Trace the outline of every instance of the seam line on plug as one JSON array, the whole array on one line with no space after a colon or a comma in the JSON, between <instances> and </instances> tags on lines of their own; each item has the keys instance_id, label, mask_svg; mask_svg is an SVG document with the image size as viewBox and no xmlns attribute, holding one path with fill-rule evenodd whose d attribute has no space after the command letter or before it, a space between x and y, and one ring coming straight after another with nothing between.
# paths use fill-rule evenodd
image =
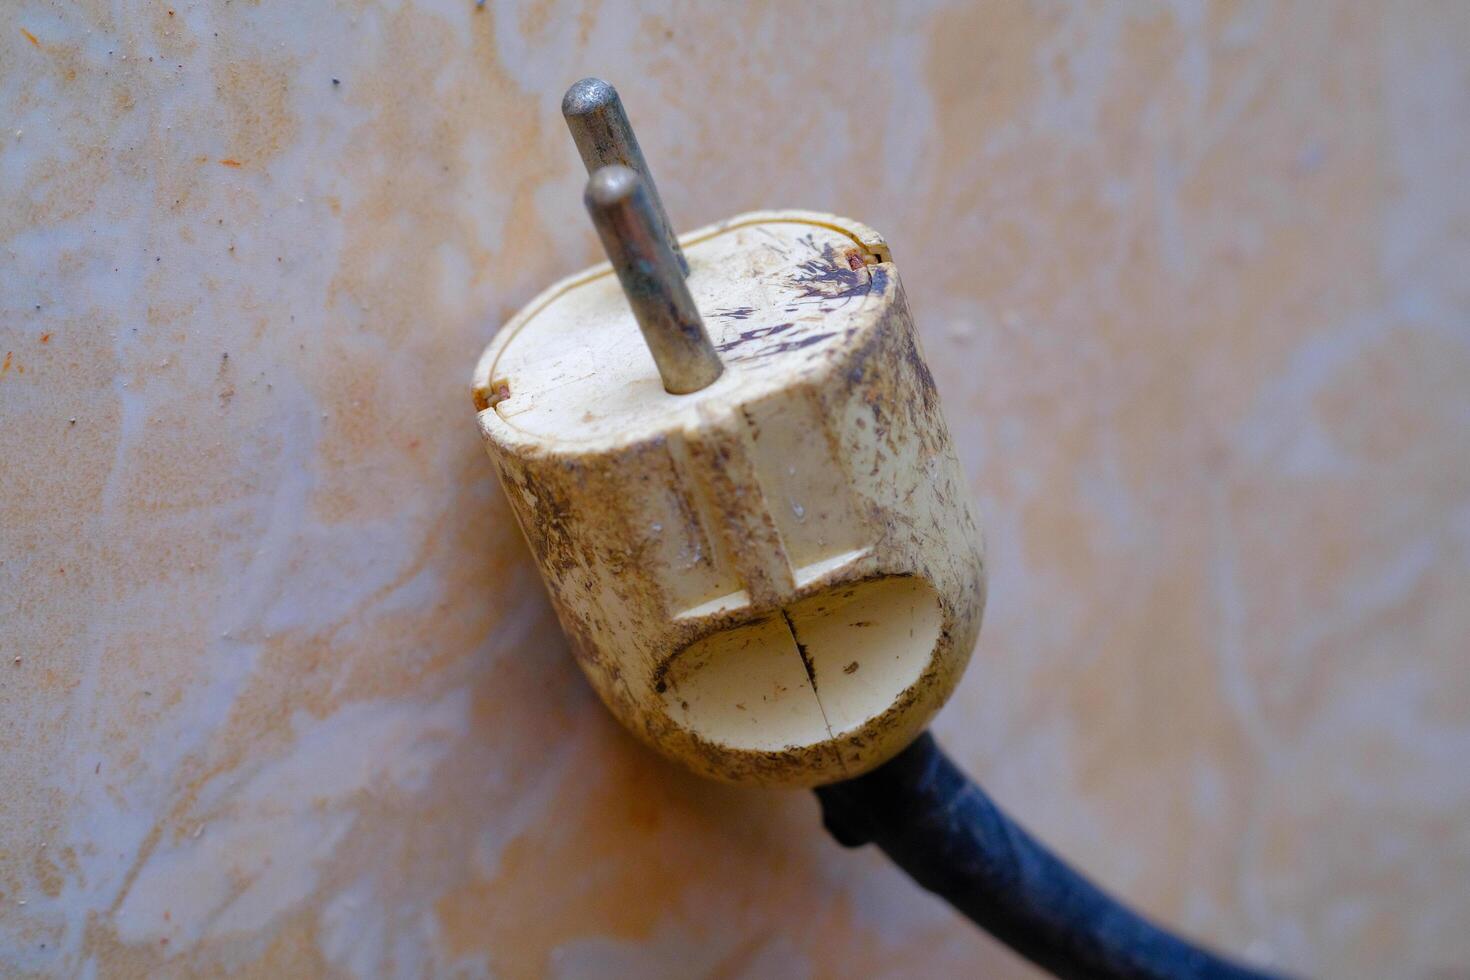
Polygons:
<instances>
[{"instance_id":1,"label":"seam line on plug","mask_svg":"<svg viewBox=\"0 0 1470 980\"><path fill-rule=\"evenodd\" d=\"M808 679L809 684L820 713L839 766L845 774L847 770L839 747L835 744L836 740L817 686L815 667L806 646L799 637L792 619L786 608L782 607L780 613L794 643Z\"/></svg>"}]
</instances>

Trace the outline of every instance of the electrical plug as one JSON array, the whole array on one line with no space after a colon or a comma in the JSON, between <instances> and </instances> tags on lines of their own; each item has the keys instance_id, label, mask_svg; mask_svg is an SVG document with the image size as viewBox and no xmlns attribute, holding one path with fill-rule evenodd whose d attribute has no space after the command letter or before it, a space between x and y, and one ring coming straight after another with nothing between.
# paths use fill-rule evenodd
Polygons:
<instances>
[{"instance_id":1,"label":"electrical plug","mask_svg":"<svg viewBox=\"0 0 1470 980\"><path fill-rule=\"evenodd\" d=\"M699 773L733 782L812 786L859 776L895 756L917 738L957 685L978 634L985 598L984 551L966 486L889 248L876 231L849 219L805 211L750 212L675 239L616 92L604 82L588 78L570 89L562 108L589 173L586 203L610 260L552 285L506 323L480 358L472 382L480 432L578 662L609 709L643 741Z\"/></svg>"}]
</instances>

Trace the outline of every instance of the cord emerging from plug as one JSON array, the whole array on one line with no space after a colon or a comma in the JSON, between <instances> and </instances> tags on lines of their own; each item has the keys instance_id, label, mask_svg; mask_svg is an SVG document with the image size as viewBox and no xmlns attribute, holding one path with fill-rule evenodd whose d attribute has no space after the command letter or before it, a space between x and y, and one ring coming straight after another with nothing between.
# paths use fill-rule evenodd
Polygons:
<instances>
[{"instance_id":1,"label":"cord emerging from plug","mask_svg":"<svg viewBox=\"0 0 1470 980\"><path fill-rule=\"evenodd\" d=\"M1159 927L1110 896L1028 834L988 798L925 732L899 755L861 777L816 788L826 828L845 847L875 843L906 873L1023 957L1061 978L1127 978L1131 980L1266 980L1272 975L1230 962Z\"/></svg>"}]
</instances>

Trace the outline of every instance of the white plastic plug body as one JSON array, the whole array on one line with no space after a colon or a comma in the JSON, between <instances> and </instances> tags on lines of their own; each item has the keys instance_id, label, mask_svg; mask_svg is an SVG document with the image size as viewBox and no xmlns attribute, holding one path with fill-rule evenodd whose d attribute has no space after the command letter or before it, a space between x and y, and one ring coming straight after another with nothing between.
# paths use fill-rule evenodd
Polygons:
<instances>
[{"instance_id":1,"label":"white plastic plug body","mask_svg":"<svg viewBox=\"0 0 1470 980\"><path fill-rule=\"evenodd\" d=\"M615 277L606 263L553 285L505 324L474 371L474 394L484 440L581 667L608 706L641 739L700 773L735 782L812 786L861 774L893 756L916 736L953 691L978 635L985 596L984 551L967 490L888 248L872 229L832 215L761 211L680 237L691 271L687 282L726 368L717 381L691 395L667 393Z\"/></svg>"}]
</instances>

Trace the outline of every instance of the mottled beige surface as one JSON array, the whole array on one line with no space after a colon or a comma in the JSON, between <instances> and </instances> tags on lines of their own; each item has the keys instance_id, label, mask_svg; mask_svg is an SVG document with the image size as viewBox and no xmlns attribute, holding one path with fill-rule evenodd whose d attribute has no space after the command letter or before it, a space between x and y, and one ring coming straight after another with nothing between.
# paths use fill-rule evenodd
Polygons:
<instances>
[{"instance_id":1,"label":"mottled beige surface","mask_svg":"<svg viewBox=\"0 0 1470 980\"><path fill-rule=\"evenodd\" d=\"M686 229L758 206L828 209L873 223L893 245L990 538L991 600L975 661L937 728L962 760L1037 831L1117 890L1200 935L1305 972L1350 977L1459 975L1470 953L1470 4L760 5L418 2L331 9L220 2L81 4L7 4L0 30L0 974L179 974L833 976L1026 975L1026 970L868 853L846 854L822 836L810 795L729 789L680 775L620 732L573 667L474 432L468 372L495 325L547 283L595 257L557 99L578 74L603 72L622 87L675 220Z\"/></svg>"}]
</instances>

